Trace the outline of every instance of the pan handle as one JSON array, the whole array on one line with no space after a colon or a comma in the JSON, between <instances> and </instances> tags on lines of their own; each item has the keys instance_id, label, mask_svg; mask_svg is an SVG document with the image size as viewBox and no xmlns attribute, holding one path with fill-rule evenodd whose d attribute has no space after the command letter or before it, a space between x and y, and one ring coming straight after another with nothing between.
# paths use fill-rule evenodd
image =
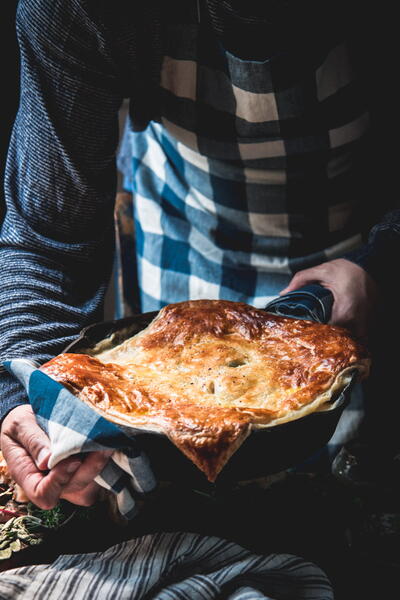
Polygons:
<instances>
[{"instance_id":1,"label":"pan handle","mask_svg":"<svg viewBox=\"0 0 400 600\"><path fill-rule=\"evenodd\" d=\"M300 319L311 320L323 323L327 323L331 316L331 311L333 303L333 295L328 289L318 284L310 284L303 287L276 298L267 304L264 310L282 316Z\"/></svg>"}]
</instances>

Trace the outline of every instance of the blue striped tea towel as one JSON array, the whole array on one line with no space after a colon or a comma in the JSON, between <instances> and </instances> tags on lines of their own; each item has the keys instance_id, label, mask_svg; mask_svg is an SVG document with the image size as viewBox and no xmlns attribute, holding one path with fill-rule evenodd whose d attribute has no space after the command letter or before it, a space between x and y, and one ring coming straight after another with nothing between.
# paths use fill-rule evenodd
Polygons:
<instances>
[{"instance_id":1,"label":"blue striped tea towel","mask_svg":"<svg viewBox=\"0 0 400 600\"><path fill-rule=\"evenodd\" d=\"M0 579L0 600L88 600L223 600L334 600L332 586L324 572L316 565L293 555L283 554L257 555L232 542L220 538L180 532L176 533L158 533L126 541L99 553L62 555L51 564L25 566L2 573Z\"/></svg>"},{"instance_id":2,"label":"blue striped tea towel","mask_svg":"<svg viewBox=\"0 0 400 600\"><path fill-rule=\"evenodd\" d=\"M62 460L74 454L105 450L116 449L100 475L96 478L96 482L116 495L117 506L122 516L128 519L134 518L136 511L135 495L151 491L155 487L156 483L147 458L140 450L134 438L116 425L108 421L59 383L38 369L38 365L26 359L14 359L4 363L5 368L17 378L26 389L30 402L39 424L49 437L51 445L51 456L49 462L50 469Z\"/></svg>"}]
</instances>

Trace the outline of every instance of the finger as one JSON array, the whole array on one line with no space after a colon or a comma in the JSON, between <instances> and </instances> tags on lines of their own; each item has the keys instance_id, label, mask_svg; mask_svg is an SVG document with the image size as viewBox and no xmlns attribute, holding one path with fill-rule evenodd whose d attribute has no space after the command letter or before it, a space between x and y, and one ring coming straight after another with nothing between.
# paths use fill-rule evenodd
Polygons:
<instances>
[{"instance_id":1,"label":"finger","mask_svg":"<svg viewBox=\"0 0 400 600\"><path fill-rule=\"evenodd\" d=\"M113 451L100 451L96 452L92 452L88 453L80 467L75 473L66 487L64 493L69 494L73 494L81 492L91 483L93 482L95 478L103 469L107 463Z\"/></svg>"},{"instance_id":2,"label":"finger","mask_svg":"<svg viewBox=\"0 0 400 600\"><path fill-rule=\"evenodd\" d=\"M50 454L50 440L43 430L39 427L31 407L29 406L24 406L22 411L13 410L12 419L7 428L7 435L26 449L28 453L33 459L40 470L46 470Z\"/></svg>"},{"instance_id":3,"label":"finger","mask_svg":"<svg viewBox=\"0 0 400 600\"><path fill-rule=\"evenodd\" d=\"M95 482L91 482L88 486L80 491L73 493L63 493L61 497L62 498L74 504L81 506L90 506L94 504L98 498L102 487Z\"/></svg>"},{"instance_id":4,"label":"finger","mask_svg":"<svg viewBox=\"0 0 400 600\"><path fill-rule=\"evenodd\" d=\"M25 491L31 501L36 487L45 475L38 469L32 458L24 448L18 442L6 435L2 435L2 450L11 476Z\"/></svg>"},{"instance_id":5,"label":"finger","mask_svg":"<svg viewBox=\"0 0 400 600\"><path fill-rule=\"evenodd\" d=\"M68 461L63 465L60 463L57 470L53 469L39 481L34 491L35 495L34 503L37 504L43 508L53 508L58 502L62 494L64 489L68 484L76 471L80 468L81 463L79 460L74 462Z\"/></svg>"}]
</instances>

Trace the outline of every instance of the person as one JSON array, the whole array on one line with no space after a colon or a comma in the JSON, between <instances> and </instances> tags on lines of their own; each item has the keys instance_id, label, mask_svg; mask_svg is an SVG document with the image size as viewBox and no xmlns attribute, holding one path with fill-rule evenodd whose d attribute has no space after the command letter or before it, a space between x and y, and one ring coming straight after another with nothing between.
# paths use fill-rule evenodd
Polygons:
<instances>
[{"instance_id":1,"label":"person","mask_svg":"<svg viewBox=\"0 0 400 600\"><path fill-rule=\"evenodd\" d=\"M365 336L378 297L386 291L390 275L390 260L399 250L400 215L390 195L368 202L374 183L367 92L357 70L363 63L345 42L352 30L339 3L328 8L320 2L211 0L118 2L21 0L18 7L17 24L21 54L21 100L10 147L6 175L7 211L1 234L1 358L30 357L41 363L60 352L82 327L102 318L102 304L113 261L113 207L115 195L115 154L118 141L118 112L123 98L130 99L130 124L120 161L127 189L134 191L139 289L142 311L156 310L169 302L206 297L244 301L261 308L275 295L315 280L333 291L334 299L331 323L350 327L357 336ZM38 426L20 385L3 372L1 376L2 413L1 447L13 476L36 505L50 509L61 497L82 505L92 504L98 491L93 480L109 458L103 453L92 453L84 459L68 458L48 473L49 441Z\"/></svg>"}]
</instances>

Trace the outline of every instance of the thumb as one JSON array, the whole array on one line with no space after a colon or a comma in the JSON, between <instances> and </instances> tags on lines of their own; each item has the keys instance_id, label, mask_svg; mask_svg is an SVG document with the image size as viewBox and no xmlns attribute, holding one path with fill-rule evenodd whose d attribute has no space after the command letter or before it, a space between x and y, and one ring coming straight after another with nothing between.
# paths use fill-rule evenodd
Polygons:
<instances>
[{"instance_id":1,"label":"thumb","mask_svg":"<svg viewBox=\"0 0 400 600\"><path fill-rule=\"evenodd\" d=\"M48 461L50 457L50 441L48 437L38 424L31 407L26 406L27 409L22 419L19 419L18 436L18 441L23 445L34 461L39 470L46 470L48 467Z\"/></svg>"},{"instance_id":2,"label":"thumb","mask_svg":"<svg viewBox=\"0 0 400 600\"><path fill-rule=\"evenodd\" d=\"M315 274L314 269L308 269L301 271L297 272L293 277L287 287L280 291L280 295L282 295L298 289L307 284L311 283L315 283L318 279Z\"/></svg>"}]
</instances>

